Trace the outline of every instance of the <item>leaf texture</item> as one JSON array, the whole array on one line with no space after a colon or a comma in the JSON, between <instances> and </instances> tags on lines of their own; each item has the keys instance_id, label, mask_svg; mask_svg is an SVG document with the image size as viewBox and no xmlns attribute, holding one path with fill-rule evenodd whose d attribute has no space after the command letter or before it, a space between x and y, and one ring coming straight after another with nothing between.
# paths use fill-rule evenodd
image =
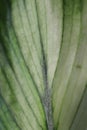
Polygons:
<instances>
[{"instance_id":1,"label":"leaf texture","mask_svg":"<svg viewBox=\"0 0 87 130\"><path fill-rule=\"evenodd\" d=\"M0 5L0 130L86 130L87 128L86 121L87 123L87 116L86 104L87 97L86 95L87 73L87 27L86 23L87 19L86 13L87 9L87 4L86 0L23 0L1 0Z\"/></svg>"}]
</instances>

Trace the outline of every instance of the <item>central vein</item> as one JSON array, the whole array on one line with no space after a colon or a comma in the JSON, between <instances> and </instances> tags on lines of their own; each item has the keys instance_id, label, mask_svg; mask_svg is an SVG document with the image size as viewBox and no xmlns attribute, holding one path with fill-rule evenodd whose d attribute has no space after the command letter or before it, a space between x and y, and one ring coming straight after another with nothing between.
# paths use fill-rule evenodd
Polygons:
<instances>
[{"instance_id":1,"label":"central vein","mask_svg":"<svg viewBox=\"0 0 87 130\"><path fill-rule=\"evenodd\" d=\"M48 84L48 79L47 75L48 71L47 63L45 53L44 46L41 33L39 20L38 11L37 4L36 0L35 1L37 15L38 25L40 40L41 45L42 59L42 71L43 75L44 87L44 94L42 98L42 102L43 104L46 117L47 127L48 130L54 130L53 121L52 107L51 96L51 90Z\"/></svg>"},{"instance_id":2,"label":"central vein","mask_svg":"<svg viewBox=\"0 0 87 130\"><path fill-rule=\"evenodd\" d=\"M43 51L42 50L43 54L43 74L44 86L45 86L44 90L43 103L46 116L47 123L48 129L49 130L53 130L53 123L52 110L51 96L51 90L48 85L47 71L47 68L46 59ZM43 45L42 48L43 50Z\"/></svg>"}]
</instances>

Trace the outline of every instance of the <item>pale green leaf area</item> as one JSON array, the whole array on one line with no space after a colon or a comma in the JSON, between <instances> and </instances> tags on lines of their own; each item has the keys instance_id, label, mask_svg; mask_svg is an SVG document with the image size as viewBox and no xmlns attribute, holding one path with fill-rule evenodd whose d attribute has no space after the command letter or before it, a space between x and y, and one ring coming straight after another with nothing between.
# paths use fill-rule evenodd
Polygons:
<instances>
[{"instance_id":1,"label":"pale green leaf area","mask_svg":"<svg viewBox=\"0 0 87 130\"><path fill-rule=\"evenodd\" d=\"M0 0L0 130L87 130L87 0Z\"/></svg>"}]
</instances>

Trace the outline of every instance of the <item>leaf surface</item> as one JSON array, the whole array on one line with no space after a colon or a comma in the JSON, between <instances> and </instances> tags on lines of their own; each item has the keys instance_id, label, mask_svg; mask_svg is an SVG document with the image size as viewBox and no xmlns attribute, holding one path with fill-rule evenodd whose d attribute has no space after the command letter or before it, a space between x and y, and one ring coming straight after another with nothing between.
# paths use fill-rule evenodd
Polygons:
<instances>
[{"instance_id":1,"label":"leaf surface","mask_svg":"<svg viewBox=\"0 0 87 130\"><path fill-rule=\"evenodd\" d=\"M87 17L85 12L87 11L87 4L86 0L50 0L1 0L0 5L0 130L57 130L86 130L87 126L86 124L87 120L86 101L87 97L86 95L87 73L87 34L86 25Z\"/></svg>"}]
</instances>

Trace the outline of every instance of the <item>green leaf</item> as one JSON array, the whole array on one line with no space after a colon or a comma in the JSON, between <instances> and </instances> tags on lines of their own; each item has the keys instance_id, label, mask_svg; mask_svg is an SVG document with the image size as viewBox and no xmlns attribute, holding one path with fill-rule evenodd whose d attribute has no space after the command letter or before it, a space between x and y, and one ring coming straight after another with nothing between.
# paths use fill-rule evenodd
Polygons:
<instances>
[{"instance_id":1,"label":"green leaf","mask_svg":"<svg viewBox=\"0 0 87 130\"><path fill-rule=\"evenodd\" d=\"M87 100L87 64L87 24L86 26L87 18L86 14L87 10L87 4L86 0L24 0L1 0L0 3L0 130L57 130L87 130L87 112L86 108Z\"/></svg>"}]
</instances>

